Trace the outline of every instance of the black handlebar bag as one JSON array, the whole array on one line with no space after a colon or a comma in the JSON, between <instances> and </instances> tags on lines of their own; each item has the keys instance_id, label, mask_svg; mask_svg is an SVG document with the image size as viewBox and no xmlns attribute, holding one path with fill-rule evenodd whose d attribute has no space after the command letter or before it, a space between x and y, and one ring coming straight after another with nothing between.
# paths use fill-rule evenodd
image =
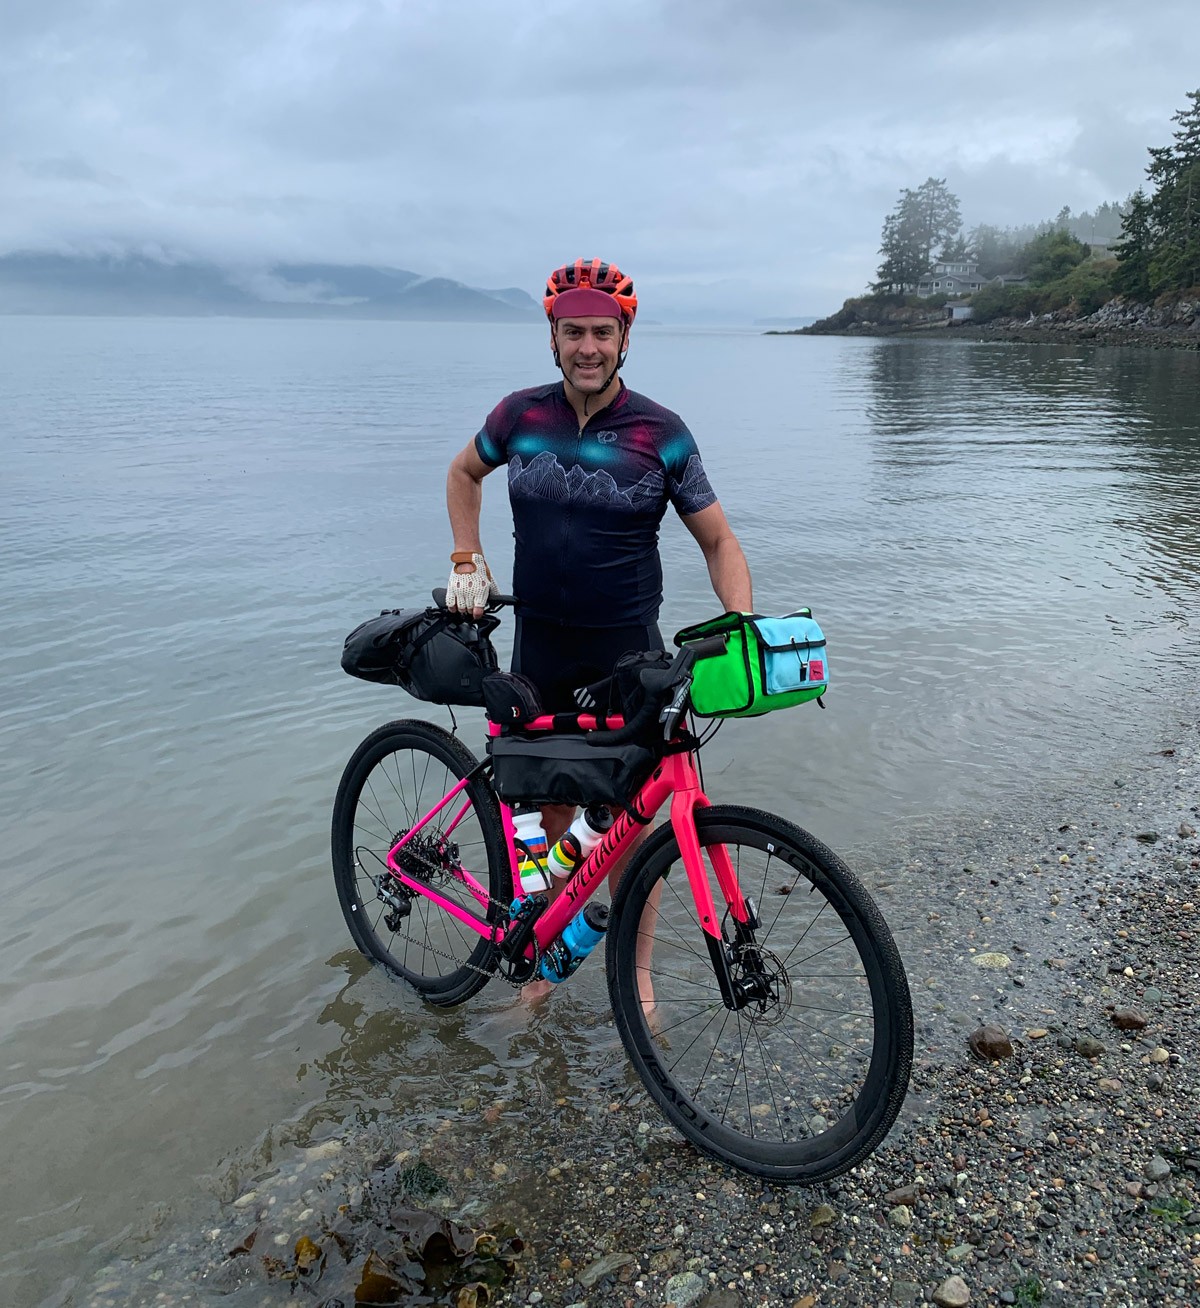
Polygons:
<instances>
[{"instance_id":1,"label":"black handlebar bag","mask_svg":"<svg viewBox=\"0 0 1200 1308\"><path fill-rule=\"evenodd\" d=\"M361 624L346 637L341 662L344 672L368 681L399 686L418 699L439 704L465 706L484 706L483 679L497 670L499 661L489 636L500 623L492 614L473 621L433 607L420 610L384 610L379 616Z\"/></svg>"}]
</instances>

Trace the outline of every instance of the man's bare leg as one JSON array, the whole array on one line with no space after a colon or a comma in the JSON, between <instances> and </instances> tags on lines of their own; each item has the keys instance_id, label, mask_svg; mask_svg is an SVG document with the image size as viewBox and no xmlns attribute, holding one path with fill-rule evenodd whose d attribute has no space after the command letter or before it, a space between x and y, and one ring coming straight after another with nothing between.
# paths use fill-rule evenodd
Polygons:
<instances>
[{"instance_id":1,"label":"man's bare leg","mask_svg":"<svg viewBox=\"0 0 1200 1308\"><path fill-rule=\"evenodd\" d=\"M574 819L575 807L568 805L546 805L541 808L543 827L546 833L548 849L557 843ZM520 992L522 1000L528 1003L538 1003L545 999L554 987L552 982L540 977L523 985ZM565 883L552 877L550 886L544 892L551 903L556 898Z\"/></svg>"},{"instance_id":2,"label":"man's bare leg","mask_svg":"<svg viewBox=\"0 0 1200 1308\"><path fill-rule=\"evenodd\" d=\"M654 888L648 898L639 927L635 955L635 969L639 995L645 1015L649 1021L655 1009L655 1001L650 964L658 915L658 906L661 896L661 883ZM636 850L649 834L650 828L645 826L636 835L630 847L614 866L609 875L610 896L614 897L629 862Z\"/></svg>"}]
</instances>

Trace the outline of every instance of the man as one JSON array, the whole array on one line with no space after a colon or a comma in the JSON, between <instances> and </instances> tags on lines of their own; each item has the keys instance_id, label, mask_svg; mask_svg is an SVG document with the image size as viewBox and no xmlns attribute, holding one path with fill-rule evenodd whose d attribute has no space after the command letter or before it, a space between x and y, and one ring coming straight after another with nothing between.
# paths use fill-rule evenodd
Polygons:
<instances>
[{"instance_id":1,"label":"man","mask_svg":"<svg viewBox=\"0 0 1200 1308\"><path fill-rule=\"evenodd\" d=\"M704 553L712 585L725 610L752 610L751 581L745 557L709 484L692 435L677 415L625 387L619 377L637 307L633 284L614 264L580 259L551 273L544 297L553 356L564 381L512 393L489 414L481 431L453 460L447 479L447 501L454 541L446 605L479 616L495 584L482 552L479 524L483 477L506 462L515 529L514 592L518 600L512 669L535 683L546 711L571 711L575 689L608 676L622 653L664 648L657 621L663 593L657 529L670 502ZM575 810L564 805L544 806L542 823L551 846L569 826ZM653 942L649 934L639 945L639 988L648 1016L655 1000L646 967ZM550 990L548 981L525 986L526 999L536 999ZM614 892L627 855L609 877Z\"/></svg>"},{"instance_id":2,"label":"man","mask_svg":"<svg viewBox=\"0 0 1200 1308\"><path fill-rule=\"evenodd\" d=\"M751 610L751 578L743 552L708 481L692 436L678 416L625 387L619 378L638 305L632 283L614 264L579 259L550 275L543 302L550 324L550 345L563 381L510 394L489 415L480 433L450 464L446 499L455 543L446 604L478 615L495 586L482 552L479 529L482 480L506 462L516 538L513 590L518 599L513 668L537 684L547 711L572 710L574 689L609 675L620 654L664 647L656 622L663 594L657 529L670 502L703 551L715 592L726 610Z\"/></svg>"}]
</instances>

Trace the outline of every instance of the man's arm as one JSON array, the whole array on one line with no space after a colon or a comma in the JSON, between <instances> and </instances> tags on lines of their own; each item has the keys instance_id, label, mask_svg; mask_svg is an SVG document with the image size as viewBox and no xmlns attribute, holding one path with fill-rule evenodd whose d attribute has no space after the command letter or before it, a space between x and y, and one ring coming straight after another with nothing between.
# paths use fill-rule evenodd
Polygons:
<instances>
[{"instance_id":1,"label":"man's arm","mask_svg":"<svg viewBox=\"0 0 1200 1308\"><path fill-rule=\"evenodd\" d=\"M483 556L479 528L482 497L482 479L495 469L480 458L472 441L452 460L447 477L447 508L452 530L454 552L468 552ZM477 570L472 562L454 564L453 572L470 575ZM448 607L456 608L452 578L451 593L448 597ZM481 616L484 610L479 604L471 608L475 617Z\"/></svg>"},{"instance_id":2,"label":"man's arm","mask_svg":"<svg viewBox=\"0 0 1200 1308\"><path fill-rule=\"evenodd\" d=\"M713 588L726 611L749 612L753 610L751 577L743 551L727 520L719 503L714 503L696 513L681 518L683 522L700 546L705 558Z\"/></svg>"},{"instance_id":3,"label":"man's arm","mask_svg":"<svg viewBox=\"0 0 1200 1308\"><path fill-rule=\"evenodd\" d=\"M453 537L455 551L482 552L479 529L482 494L482 479L495 469L482 460L472 441L452 460L447 479L447 506Z\"/></svg>"}]
</instances>

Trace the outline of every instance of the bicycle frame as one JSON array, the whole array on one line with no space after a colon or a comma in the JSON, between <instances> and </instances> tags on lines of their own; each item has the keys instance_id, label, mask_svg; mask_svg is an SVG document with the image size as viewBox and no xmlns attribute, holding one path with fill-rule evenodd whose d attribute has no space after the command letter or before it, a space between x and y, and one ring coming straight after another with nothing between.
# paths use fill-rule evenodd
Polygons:
<instances>
[{"instance_id":1,"label":"bicycle frame","mask_svg":"<svg viewBox=\"0 0 1200 1308\"><path fill-rule=\"evenodd\" d=\"M670 798L670 818L699 918L725 1001L732 1006L735 998L722 938L722 916L714 900L695 825L695 809L710 806L689 752L665 755L639 791L631 806L641 815L642 822L625 810L617 814L610 830L566 882L561 891L535 923L533 934L537 949L543 953L551 947L648 823ZM408 841L461 795L469 782L464 777L390 849L386 861L389 872L409 890L429 899L479 936L503 942L509 926L487 922L402 870L396 857ZM754 911L742 894L734 868L724 846L708 846L708 854L724 904L740 933L755 928ZM519 883L511 808L501 802L502 821L515 890ZM467 869L459 869L460 878L483 909L488 908L488 890ZM448 837L470 810L470 802L465 800L444 831ZM528 724L528 730L553 730L553 718L547 715ZM596 729L595 718L579 716L580 729ZM489 723L489 734L498 736L500 727ZM607 728L618 724L614 719L606 720ZM534 944L524 952L531 958Z\"/></svg>"}]
</instances>

